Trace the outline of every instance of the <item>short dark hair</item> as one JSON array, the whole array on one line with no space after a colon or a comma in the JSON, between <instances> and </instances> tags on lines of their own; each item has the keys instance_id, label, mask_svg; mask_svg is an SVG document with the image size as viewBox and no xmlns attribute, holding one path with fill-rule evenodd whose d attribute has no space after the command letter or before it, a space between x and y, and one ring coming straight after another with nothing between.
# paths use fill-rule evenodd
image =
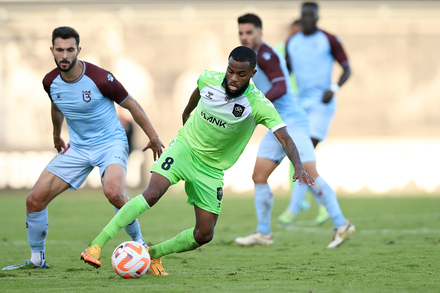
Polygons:
<instances>
[{"instance_id":1,"label":"short dark hair","mask_svg":"<svg viewBox=\"0 0 440 293\"><path fill-rule=\"evenodd\" d=\"M61 37L59 38L66 39L75 38L77 47L79 46L80 39L79 35L76 30L70 27L65 26L61 27L55 28L52 34L52 44L54 47L54 42L56 38Z\"/></svg>"},{"instance_id":2,"label":"short dark hair","mask_svg":"<svg viewBox=\"0 0 440 293\"><path fill-rule=\"evenodd\" d=\"M250 23L254 24L256 28L262 29L262 22L260 18L256 15L254 14L248 13L238 18L238 24L241 24Z\"/></svg>"},{"instance_id":3,"label":"short dark hair","mask_svg":"<svg viewBox=\"0 0 440 293\"><path fill-rule=\"evenodd\" d=\"M318 4L315 2L303 2L301 6L301 9L305 7L305 6L309 6L316 9L317 10L319 10Z\"/></svg>"},{"instance_id":4,"label":"short dark hair","mask_svg":"<svg viewBox=\"0 0 440 293\"><path fill-rule=\"evenodd\" d=\"M228 59L232 57L234 61L243 62L249 62L251 69L255 69L257 61L257 57L255 51L245 46L239 46L234 49L231 52L228 58Z\"/></svg>"}]
</instances>

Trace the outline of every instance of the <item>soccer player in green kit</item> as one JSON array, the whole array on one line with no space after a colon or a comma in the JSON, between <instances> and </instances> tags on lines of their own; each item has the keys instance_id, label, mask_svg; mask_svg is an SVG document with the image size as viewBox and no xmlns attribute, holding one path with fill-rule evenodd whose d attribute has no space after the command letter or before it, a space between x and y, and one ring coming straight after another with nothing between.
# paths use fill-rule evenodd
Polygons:
<instances>
[{"instance_id":1,"label":"soccer player in green kit","mask_svg":"<svg viewBox=\"0 0 440 293\"><path fill-rule=\"evenodd\" d=\"M188 203L194 206L196 221L195 227L185 230L173 238L148 248L151 258L150 269L154 275L167 275L162 265L162 256L193 250L213 240L214 228L222 207L223 189L223 171L229 168L235 163L249 141L257 125L261 124L272 130L296 169L292 179L311 186L314 182L313 178L305 171L295 144L286 130L286 126L272 104L249 80L256 74L256 55L253 50L241 45L230 52L226 73L205 70L198 79L198 86L192 94L182 116L184 126L180 130L168 148L154 164L151 169L152 174L149 185L145 191L124 205L103 230L91 243L81 255L81 259L97 268L101 266L100 253L105 244L123 228L151 207L162 197L169 187L181 180L185 180L185 190L188 197ZM194 109L194 114L190 116Z\"/></svg>"}]
</instances>

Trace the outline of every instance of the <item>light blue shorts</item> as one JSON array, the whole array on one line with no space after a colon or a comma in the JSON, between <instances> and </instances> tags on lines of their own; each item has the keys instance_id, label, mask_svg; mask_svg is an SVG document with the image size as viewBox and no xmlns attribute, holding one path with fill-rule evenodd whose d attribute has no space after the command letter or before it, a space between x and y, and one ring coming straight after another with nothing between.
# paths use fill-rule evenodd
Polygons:
<instances>
[{"instance_id":1,"label":"light blue shorts","mask_svg":"<svg viewBox=\"0 0 440 293\"><path fill-rule=\"evenodd\" d=\"M115 164L119 164L126 168L127 168L128 151L128 143L125 141L114 141L93 146L80 146L69 143L63 151L57 154L53 160L44 168L71 185L70 188L76 190L81 186L95 166L99 166L101 178L108 165Z\"/></svg>"},{"instance_id":2,"label":"light blue shorts","mask_svg":"<svg viewBox=\"0 0 440 293\"><path fill-rule=\"evenodd\" d=\"M303 108L307 113L309 119L310 127L310 136L320 141L322 141L327 137L331 122L333 118L336 111L337 105L336 99L334 98L327 104L320 102L316 103L308 107Z\"/></svg>"},{"instance_id":3,"label":"light blue shorts","mask_svg":"<svg viewBox=\"0 0 440 293\"><path fill-rule=\"evenodd\" d=\"M314 147L310 137L309 130L309 124L307 120L299 121L294 121L294 119L284 119L285 124L286 122L288 133L292 138L297 148L302 162L307 162L316 161L315 156ZM279 164L283 159L286 155L285 151L278 140L273 133L269 130L265 135L261 141L257 155L257 157L266 158L271 160Z\"/></svg>"}]
</instances>

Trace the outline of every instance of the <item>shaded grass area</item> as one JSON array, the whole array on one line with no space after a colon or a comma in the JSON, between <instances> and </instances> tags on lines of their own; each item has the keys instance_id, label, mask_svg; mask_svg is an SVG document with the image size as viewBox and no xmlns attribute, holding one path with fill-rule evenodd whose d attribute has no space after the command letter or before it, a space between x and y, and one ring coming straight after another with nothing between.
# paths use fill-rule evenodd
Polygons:
<instances>
[{"instance_id":1,"label":"shaded grass area","mask_svg":"<svg viewBox=\"0 0 440 293\"><path fill-rule=\"evenodd\" d=\"M274 245L268 248L256 247L240 247L233 242L236 237L248 235L256 228L256 221L252 196L242 197L226 194L213 241L194 251L164 257L164 265L170 277L148 275L136 280L125 280L116 275L111 267L110 258L112 251L120 243L129 239L123 230L104 247L101 259L103 267L96 270L80 261L80 253L102 229L114 214L113 209L100 192L84 191L67 191L52 202L49 207L49 234L46 246L47 262L52 267L48 270L22 269L11 271L0 271L0 286L2 292L61 292L93 291L98 292L138 291L159 292L378 292L440 292L440 198L435 197L425 198L410 197L400 198L340 198L340 204L345 216L356 225L357 231L348 242L336 249L325 248L332 238L332 224L328 222L322 226L316 226L313 221L318 209L313 205L309 211L301 213L292 229L286 230L276 225L276 218L286 207L288 200L286 196L275 199L273 214ZM0 244L3 252L0 257L0 267L20 263L22 259L30 256L25 227L25 193L1 192L0 197ZM193 208L186 204L186 195L166 195L159 203L139 217L145 240L152 244L174 237L177 233L194 225Z\"/></svg>"}]
</instances>

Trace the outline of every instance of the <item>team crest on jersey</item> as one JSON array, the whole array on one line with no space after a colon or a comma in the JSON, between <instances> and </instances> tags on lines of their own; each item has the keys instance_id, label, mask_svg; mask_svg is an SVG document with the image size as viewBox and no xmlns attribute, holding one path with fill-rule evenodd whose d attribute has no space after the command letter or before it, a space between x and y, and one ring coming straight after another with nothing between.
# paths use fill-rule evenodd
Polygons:
<instances>
[{"instance_id":1,"label":"team crest on jersey","mask_svg":"<svg viewBox=\"0 0 440 293\"><path fill-rule=\"evenodd\" d=\"M245 107L241 105L237 104L235 104L233 108L233 112L232 112L235 117L240 117L242 116L245 109Z\"/></svg>"},{"instance_id":2,"label":"team crest on jersey","mask_svg":"<svg viewBox=\"0 0 440 293\"><path fill-rule=\"evenodd\" d=\"M60 93L59 95L58 93L56 99L58 100L62 100L61 97Z\"/></svg>"},{"instance_id":3,"label":"team crest on jersey","mask_svg":"<svg viewBox=\"0 0 440 293\"><path fill-rule=\"evenodd\" d=\"M222 199L223 195L223 191L222 187L218 187L220 188L217 188L217 198L220 202Z\"/></svg>"},{"instance_id":4,"label":"team crest on jersey","mask_svg":"<svg viewBox=\"0 0 440 293\"><path fill-rule=\"evenodd\" d=\"M90 90L88 91L82 91L83 100L87 103L91 101L91 92Z\"/></svg>"},{"instance_id":5,"label":"team crest on jersey","mask_svg":"<svg viewBox=\"0 0 440 293\"><path fill-rule=\"evenodd\" d=\"M114 80L114 76L113 78L112 74L109 73L107 76L108 80L111 82L115 81Z\"/></svg>"}]
</instances>

